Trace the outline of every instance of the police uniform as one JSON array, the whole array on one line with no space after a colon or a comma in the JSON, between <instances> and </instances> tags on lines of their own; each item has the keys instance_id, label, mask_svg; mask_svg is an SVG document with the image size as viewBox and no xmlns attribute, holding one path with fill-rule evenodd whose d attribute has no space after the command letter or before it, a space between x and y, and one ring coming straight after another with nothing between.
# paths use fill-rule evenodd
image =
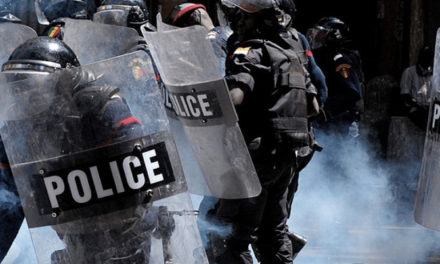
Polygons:
<instances>
[{"instance_id":1,"label":"police uniform","mask_svg":"<svg viewBox=\"0 0 440 264\"><path fill-rule=\"evenodd\" d=\"M255 198L238 200L220 200L215 209L215 216L225 224L231 224L233 229L232 235L226 239L226 250L215 259L216 263L253 263L248 249L249 243L254 243L260 254L261 263L289 263L293 262L292 253L292 245L288 235L286 223L288 218L287 207L287 189L296 170L296 156L295 152L299 147L310 144L307 115L307 105L305 91L305 75L298 57L289 44L275 36L276 41L262 40L252 40L243 42L232 49L233 53L228 58L226 80L230 89L238 87L244 92L244 98L242 103L236 107L239 118L239 124L255 166L263 189L261 194ZM302 98L296 101L286 95L293 91L301 93L296 98ZM283 67L290 58L297 63L289 69Z\"/></svg>"},{"instance_id":2,"label":"police uniform","mask_svg":"<svg viewBox=\"0 0 440 264\"><path fill-rule=\"evenodd\" d=\"M363 111L363 74L361 68L360 54L356 51L348 48L341 48L333 51L322 47L314 52L318 64L325 74L328 88L328 97L324 105L325 112L328 123L321 123L324 127L328 125L332 126L339 132L344 135L348 133L348 128L354 121L359 121L360 115Z\"/></svg>"},{"instance_id":3,"label":"police uniform","mask_svg":"<svg viewBox=\"0 0 440 264\"><path fill-rule=\"evenodd\" d=\"M86 146L99 146L112 143L115 140L120 140L124 138L132 138L141 134L141 125L140 121L133 117L128 106L122 97L118 96L114 87L101 87L86 85L77 90L73 95L79 109L85 110L81 118L75 118L75 115L69 115L65 120L63 124L65 133L62 149L62 153L67 153L80 150ZM0 259L5 256L16 236L23 220L24 216L17 190L9 165L4 148L3 143L1 141L0 156L1 161L0 168L0 192L3 192L0 196L1 207L0 232L1 236L0 253ZM18 121L10 121L8 126L32 126L32 129L38 129L39 123L36 118L34 122ZM83 129L81 134L74 134L78 131L70 130L69 126L79 123L80 122ZM27 144L34 144L31 138L26 138L31 141ZM44 144L39 139L39 144ZM3 202L3 197L8 199ZM78 142L78 138L82 139Z\"/></svg>"},{"instance_id":4,"label":"police uniform","mask_svg":"<svg viewBox=\"0 0 440 264\"><path fill-rule=\"evenodd\" d=\"M0 137L0 238L0 263L6 255L20 228L24 215L18 195L18 192L15 184L6 154L2 139Z\"/></svg>"}]
</instances>

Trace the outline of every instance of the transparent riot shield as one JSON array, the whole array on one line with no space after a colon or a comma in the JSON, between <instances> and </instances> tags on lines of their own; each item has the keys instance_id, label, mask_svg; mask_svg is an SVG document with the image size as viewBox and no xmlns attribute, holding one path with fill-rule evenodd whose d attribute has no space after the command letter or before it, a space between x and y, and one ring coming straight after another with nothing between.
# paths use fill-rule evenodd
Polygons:
<instances>
[{"instance_id":1,"label":"transparent riot shield","mask_svg":"<svg viewBox=\"0 0 440 264\"><path fill-rule=\"evenodd\" d=\"M197 212L193 210L174 141L170 135L168 122L150 58L145 52L139 51L77 68L52 73L25 76L4 72L0 74L0 87L7 94L1 102L1 117L4 123L1 133L34 244L39 263L165 263L170 260L176 263L207 263L196 223ZM38 106L33 106L34 97L40 97Z\"/></svg>"},{"instance_id":2,"label":"transparent riot shield","mask_svg":"<svg viewBox=\"0 0 440 264\"><path fill-rule=\"evenodd\" d=\"M236 199L256 196L260 193L261 187L251 159L237 122L237 118L234 107L230 99L227 87L217 63L211 44L207 39L207 31L197 26L162 32L152 33L143 32L168 92L168 97L176 116L180 121L200 167L203 173L203 178L193 178L199 174L191 175L186 174L190 188L203 185L207 188L191 191L200 194L229 199ZM193 186L192 181L199 184ZM207 190L209 193L199 193Z\"/></svg>"},{"instance_id":3,"label":"transparent riot shield","mask_svg":"<svg viewBox=\"0 0 440 264\"><path fill-rule=\"evenodd\" d=\"M82 65L87 64L121 55L133 51L138 43L140 37L135 29L121 26L104 24L86 20L65 19L64 32L64 36L63 41L74 51Z\"/></svg>"},{"instance_id":4,"label":"transparent riot shield","mask_svg":"<svg viewBox=\"0 0 440 264\"><path fill-rule=\"evenodd\" d=\"M168 24L164 22L163 21L161 13L158 13L156 16L157 31L159 31L159 32L171 30L178 29L178 27Z\"/></svg>"},{"instance_id":5,"label":"transparent riot shield","mask_svg":"<svg viewBox=\"0 0 440 264\"><path fill-rule=\"evenodd\" d=\"M249 13L253 13L258 12L264 9L268 9L273 8L274 4L275 4L273 0L222 0L222 3L226 5L227 6L231 6L231 7L235 6L240 8L244 10Z\"/></svg>"},{"instance_id":6,"label":"transparent riot shield","mask_svg":"<svg viewBox=\"0 0 440 264\"><path fill-rule=\"evenodd\" d=\"M415 206L415 221L426 227L440 231L440 29L437 34L434 63L430 110L425 140L424 150L421 169L420 173Z\"/></svg>"},{"instance_id":7,"label":"transparent riot shield","mask_svg":"<svg viewBox=\"0 0 440 264\"><path fill-rule=\"evenodd\" d=\"M14 49L27 40L32 38L37 37L37 33L31 28L25 25L18 24L14 23L0 23L0 43L2 43L2 47L0 49L0 65L7 61Z\"/></svg>"}]
</instances>

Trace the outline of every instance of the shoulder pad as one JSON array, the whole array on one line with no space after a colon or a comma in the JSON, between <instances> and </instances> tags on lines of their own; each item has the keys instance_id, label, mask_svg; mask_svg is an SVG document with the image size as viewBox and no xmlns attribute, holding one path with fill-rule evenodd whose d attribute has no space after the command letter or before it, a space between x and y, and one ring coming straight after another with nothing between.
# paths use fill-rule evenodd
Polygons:
<instances>
[{"instance_id":1,"label":"shoulder pad","mask_svg":"<svg viewBox=\"0 0 440 264\"><path fill-rule=\"evenodd\" d=\"M244 55L246 56L249 52L251 48L249 47L238 47L234 52L233 54L236 55Z\"/></svg>"},{"instance_id":2,"label":"shoulder pad","mask_svg":"<svg viewBox=\"0 0 440 264\"><path fill-rule=\"evenodd\" d=\"M349 78L351 69L352 67L351 65L346 63L341 63L343 64L339 64L336 68L336 72L340 73L345 79Z\"/></svg>"},{"instance_id":3,"label":"shoulder pad","mask_svg":"<svg viewBox=\"0 0 440 264\"><path fill-rule=\"evenodd\" d=\"M334 57L333 59L335 63L335 71L339 73L342 77L346 79L349 78L352 67L352 62L348 56L343 53L337 53Z\"/></svg>"},{"instance_id":4,"label":"shoulder pad","mask_svg":"<svg viewBox=\"0 0 440 264\"><path fill-rule=\"evenodd\" d=\"M73 98L77 106L81 112L89 112L87 111L94 112L99 111L105 104L107 102L112 99L121 98L118 96L114 97L119 90L117 87L108 85L85 85L79 89L73 94Z\"/></svg>"},{"instance_id":5,"label":"shoulder pad","mask_svg":"<svg viewBox=\"0 0 440 264\"><path fill-rule=\"evenodd\" d=\"M289 31L296 40L300 39L299 38L299 35L297 30L294 28L290 28Z\"/></svg>"},{"instance_id":6,"label":"shoulder pad","mask_svg":"<svg viewBox=\"0 0 440 264\"><path fill-rule=\"evenodd\" d=\"M51 26L48 31L47 34L48 37L53 38L57 38L59 37L61 33L61 28L62 30L61 26L57 25L53 26Z\"/></svg>"}]
</instances>

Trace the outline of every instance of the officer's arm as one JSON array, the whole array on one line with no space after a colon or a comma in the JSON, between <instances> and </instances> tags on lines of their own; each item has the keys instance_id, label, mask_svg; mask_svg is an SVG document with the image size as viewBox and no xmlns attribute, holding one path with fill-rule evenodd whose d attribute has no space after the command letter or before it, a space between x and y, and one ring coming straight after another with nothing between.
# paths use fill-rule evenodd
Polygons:
<instances>
[{"instance_id":1,"label":"officer's arm","mask_svg":"<svg viewBox=\"0 0 440 264\"><path fill-rule=\"evenodd\" d=\"M133 116L129 107L125 100L117 94L118 88L106 85L92 85L88 84L78 89L74 92L73 97L78 108L83 114L83 121L90 131L90 135L94 138L89 139L98 145L107 144L116 140L129 139L138 136L142 134L142 125L140 121Z\"/></svg>"},{"instance_id":2,"label":"officer's arm","mask_svg":"<svg viewBox=\"0 0 440 264\"><path fill-rule=\"evenodd\" d=\"M342 84L348 100L348 103L355 103L363 97L363 93L361 85L360 78L354 67L352 62L348 56L342 54L338 54L334 57L335 65L335 70L338 74Z\"/></svg>"},{"instance_id":3,"label":"officer's arm","mask_svg":"<svg viewBox=\"0 0 440 264\"><path fill-rule=\"evenodd\" d=\"M320 102L321 106L325 102L328 96L328 89L326 83L325 76L323 72L319 66L317 64L314 58L313 54L311 50L310 45L306 38L303 34L299 34L299 36L304 46L305 51L309 61L308 67L308 71L310 75L310 78L313 84L317 89L318 93L318 98Z\"/></svg>"},{"instance_id":4,"label":"officer's arm","mask_svg":"<svg viewBox=\"0 0 440 264\"><path fill-rule=\"evenodd\" d=\"M227 75L225 78L228 84L231 98L235 106L236 105L240 105L243 101L248 93L252 92L254 88L255 82L254 76L260 69L265 67L261 65L262 51L261 49L253 49L249 47L238 47L230 57L230 60L227 65Z\"/></svg>"},{"instance_id":5,"label":"officer's arm","mask_svg":"<svg viewBox=\"0 0 440 264\"><path fill-rule=\"evenodd\" d=\"M412 107L416 107L417 105L416 101L412 96L410 91L413 84L413 78L411 75L411 70L410 68L406 68L402 74L401 80L400 83L400 89L401 101L405 109L405 110L410 111Z\"/></svg>"}]
</instances>

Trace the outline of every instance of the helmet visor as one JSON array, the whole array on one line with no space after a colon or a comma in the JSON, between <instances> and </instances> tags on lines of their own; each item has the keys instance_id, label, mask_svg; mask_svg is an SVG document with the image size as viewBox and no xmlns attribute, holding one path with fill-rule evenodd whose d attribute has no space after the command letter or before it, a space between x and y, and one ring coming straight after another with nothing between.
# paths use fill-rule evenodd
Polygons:
<instances>
[{"instance_id":1,"label":"helmet visor","mask_svg":"<svg viewBox=\"0 0 440 264\"><path fill-rule=\"evenodd\" d=\"M124 26L128 25L130 13L138 13L140 14L144 12L139 6L119 5L104 5L99 7L97 11L93 16L93 21L99 23L115 25Z\"/></svg>"},{"instance_id":2,"label":"helmet visor","mask_svg":"<svg viewBox=\"0 0 440 264\"><path fill-rule=\"evenodd\" d=\"M87 3L81 0L35 0L35 8L38 21L40 24L47 25L52 21L58 18L79 18L86 19L88 16Z\"/></svg>"},{"instance_id":3,"label":"helmet visor","mask_svg":"<svg viewBox=\"0 0 440 264\"><path fill-rule=\"evenodd\" d=\"M328 31L322 27L318 26L319 27L316 27L308 29L306 36L309 42L311 49L314 50L318 49L324 46L325 44L326 39Z\"/></svg>"},{"instance_id":4,"label":"helmet visor","mask_svg":"<svg viewBox=\"0 0 440 264\"><path fill-rule=\"evenodd\" d=\"M58 92L56 88L60 75L46 72L30 71L9 71L0 73L0 88L2 91L2 95L0 98L0 120L20 120L34 117L40 115L44 112L48 111L51 104L57 104L62 102L63 97Z\"/></svg>"},{"instance_id":5,"label":"helmet visor","mask_svg":"<svg viewBox=\"0 0 440 264\"><path fill-rule=\"evenodd\" d=\"M222 0L223 4L229 7L237 7L248 13L254 13L259 12L263 10L273 8L274 4L273 0Z\"/></svg>"},{"instance_id":6,"label":"helmet visor","mask_svg":"<svg viewBox=\"0 0 440 264\"><path fill-rule=\"evenodd\" d=\"M100 11L94 14L93 17L93 21L99 23L108 24L112 25L127 26L127 21L128 11L123 10L119 9L115 9L111 10L106 10Z\"/></svg>"}]
</instances>

